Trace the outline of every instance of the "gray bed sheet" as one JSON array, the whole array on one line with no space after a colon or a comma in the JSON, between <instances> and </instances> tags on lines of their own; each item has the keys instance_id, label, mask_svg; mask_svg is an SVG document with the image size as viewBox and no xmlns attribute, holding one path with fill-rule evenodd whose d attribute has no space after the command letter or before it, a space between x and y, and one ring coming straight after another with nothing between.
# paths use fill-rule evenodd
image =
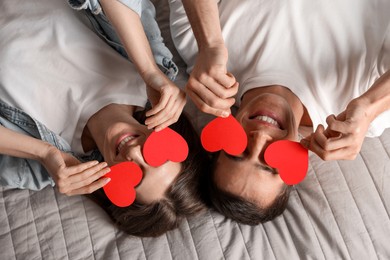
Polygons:
<instances>
[{"instance_id":1,"label":"gray bed sheet","mask_svg":"<svg viewBox=\"0 0 390 260\"><path fill-rule=\"evenodd\" d=\"M324 162L311 153L308 174L304 181L295 187L291 195L288 207L284 214L273 221L253 227L238 224L211 210L202 215L189 218L181 224L180 228L157 238L140 238L129 236L117 230L103 210L88 199L82 196L67 197L60 194L54 189L50 187L38 192L26 190L13 190L0 188L0 259L390 259L390 220L389 216L390 202L390 130L387 130L381 137L366 139L361 152L355 161Z\"/></svg>"},{"instance_id":2,"label":"gray bed sheet","mask_svg":"<svg viewBox=\"0 0 390 260\"><path fill-rule=\"evenodd\" d=\"M324 162L315 155L310 153L309 171L305 180L293 188L287 209L284 214L273 221L253 227L238 224L211 210L202 215L186 219L179 228L157 238L139 238L130 236L118 231L104 211L86 197L82 196L66 197L50 187L38 192L0 188L0 259L211 259L366 259L390 259L390 134L390 128L381 136L376 138L367 138L358 157L353 161ZM159 21L169 47L174 48L167 34L168 5L165 0L154 0L159 14ZM194 116L195 122L200 128L208 120L199 116ZM181 75L181 80L185 80L185 76ZM190 112L197 113L190 107ZM178 60L179 67L183 64Z\"/></svg>"}]
</instances>

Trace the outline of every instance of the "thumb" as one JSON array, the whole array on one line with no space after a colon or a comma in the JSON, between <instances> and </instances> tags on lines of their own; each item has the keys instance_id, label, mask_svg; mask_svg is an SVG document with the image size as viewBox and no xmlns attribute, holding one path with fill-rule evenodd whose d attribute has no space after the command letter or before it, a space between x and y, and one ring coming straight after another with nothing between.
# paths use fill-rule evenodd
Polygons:
<instances>
[{"instance_id":1,"label":"thumb","mask_svg":"<svg viewBox=\"0 0 390 260\"><path fill-rule=\"evenodd\" d=\"M65 162L66 166L72 166L80 164L80 161L70 154L65 152L61 152L62 157L64 162Z\"/></svg>"}]
</instances>

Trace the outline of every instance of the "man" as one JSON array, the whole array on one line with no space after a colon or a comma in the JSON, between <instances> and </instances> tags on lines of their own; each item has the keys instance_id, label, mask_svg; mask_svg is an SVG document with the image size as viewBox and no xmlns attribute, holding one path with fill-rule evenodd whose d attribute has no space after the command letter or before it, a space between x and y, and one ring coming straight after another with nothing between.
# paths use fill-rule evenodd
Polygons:
<instances>
[{"instance_id":1,"label":"man","mask_svg":"<svg viewBox=\"0 0 390 260\"><path fill-rule=\"evenodd\" d=\"M255 224L271 219L283 211L288 191L276 171L264 162L264 152L270 143L283 139L299 141L299 132L306 136L300 143L325 160L354 159L359 151L365 136L377 136L390 126L390 20L388 13L390 1L314 1L301 0L292 2L280 1L197 1L183 0L184 8L180 0L170 0L171 14L171 30L177 50L187 64L190 78L185 90L202 112L221 116L225 115L215 111L226 111L237 86L216 75L225 73L240 84L236 98L238 109L236 116L248 135L248 146L244 153L233 157L221 151L216 157L214 174L211 178L211 191L210 198L215 208L227 216L244 223Z\"/></svg>"}]
</instances>

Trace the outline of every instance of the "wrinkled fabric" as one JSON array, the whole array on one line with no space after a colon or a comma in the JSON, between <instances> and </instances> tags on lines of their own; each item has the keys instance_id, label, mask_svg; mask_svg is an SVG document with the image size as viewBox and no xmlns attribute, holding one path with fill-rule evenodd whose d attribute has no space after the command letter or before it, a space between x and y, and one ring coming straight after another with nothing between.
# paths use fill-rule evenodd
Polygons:
<instances>
[{"instance_id":1,"label":"wrinkled fabric","mask_svg":"<svg viewBox=\"0 0 390 260\"><path fill-rule=\"evenodd\" d=\"M139 15L147 38L149 42L155 60L160 69L172 80L174 80L178 72L178 66L172 61L173 56L169 49L167 48L161 35L161 32L156 21L156 13L154 5L148 0L117 0L135 12ZM129 59L125 49L113 27L105 15L98 0L68 0L69 5L74 9L79 11L84 10L95 30L109 45L126 58ZM130 24L128 28L132 28Z\"/></svg>"}]
</instances>

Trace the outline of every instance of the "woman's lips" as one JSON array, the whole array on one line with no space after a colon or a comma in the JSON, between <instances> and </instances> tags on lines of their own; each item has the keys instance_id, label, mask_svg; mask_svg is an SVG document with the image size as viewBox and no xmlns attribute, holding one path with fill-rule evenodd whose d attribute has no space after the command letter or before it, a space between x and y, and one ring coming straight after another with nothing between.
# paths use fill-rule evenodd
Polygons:
<instances>
[{"instance_id":1,"label":"woman's lips","mask_svg":"<svg viewBox=\"0 0 390 260\"><path fill-rule=\"evenodd\" d=\"M119 153L121 149L125 146L125 144L139 137L139 135L130 133L126 133L128 134L124 134L119 137L116 143L116 149L117 153Z\"/></svg>"}]
</instances>

